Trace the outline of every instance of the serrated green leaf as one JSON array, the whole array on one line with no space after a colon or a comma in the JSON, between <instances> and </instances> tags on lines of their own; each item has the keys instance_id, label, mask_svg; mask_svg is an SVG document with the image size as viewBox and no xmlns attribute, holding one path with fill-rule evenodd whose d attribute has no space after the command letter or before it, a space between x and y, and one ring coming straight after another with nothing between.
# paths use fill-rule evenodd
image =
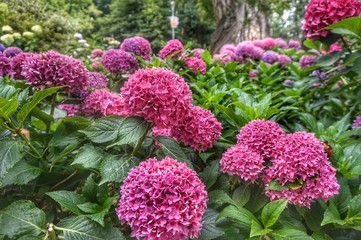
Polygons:
<instances>
[{"instance_id":1,"label":"serrated green leaf","mask_svg":"<svg viewBox=\"0 0 361 240\"><path fill-rule=\"evenodd\" d=\"M104 219L105 216L108 212L115 198L107 198L104 203L102 208L100 209L102 210L92 214L86 214L85 216L90 219L94 221L99 223L100 225L104 227L105 224Z\"/></svg>"},{"instance_id":2,"label":"serrated green leaf","mask_svg":"<svg viewBox=\"0 0 361 240\"><path fill-rule=\"evenodd\" d=\"M281 191L286 190L289 188L286 186L282 186L281 184L276 181L271 181L267 187L266 186L266 190L270 190Z\"/></svg>"},{"instance_id":3,"label":"serrated green leaf","mask_svg":"<svg viewBox=\"0 0 361 240\"><path fill-rule=\"evenodd\" d=\"M249 183L241 185L234 191L232 198L236 203L238 207L239 206L242 207L249 202L251 195L250 187Z\"/></svg>"},{"instance_id":4,"label":"serrated green leaf","mask_svg":"<svg viewBox=\"0 0 361 240\"><path fill-rule=\"evenodd\" d=\"M118 130L117 138L116 139L113 144L107 147L111 147L116 145L118 146L137 143L141 138L149 129L149 123L144 120L143 118L137 117L127 117L122 123L122 124Z\"/></svg>"},{"instance_id":5,"label":"serrated green leaf","mask_svg":"<svg viewBox=\"0 0 361 240\"><path fill-rule=\"evenodd\" d=\"M15 239L20 236L28 234L33 235L37 235L44 231L46 223L45 217L45 213L41 210L37 208L33 202L25 200L12 203L11 205L0 211L0 235L5 235L11 239Z\"/></svg>"},{"instance_id":6,"label":"serrated green leaf","mask_svg":"<svg viewBox=\"0 0 361 240\"><path fill-rule=\"evenodd\" d=\"M235 201L225 192L222 190L218 190L220 189L212 191L208 194L209 201L208 199L209 204L214 203L220 204L227 203L234 205L236 205Z\"/></svg>"},{"instance_id":7,"label":"serrated green leaf","mask_svg":"<svg viewBox=\"0 0 361 240\"><path fill-rule=\"evenodd\" d=\"M81 196L78 194L74 192L63 190L59 190L61 191L48 192L45 194L49 196L63 207L67 209L77 215L79 215L83 214L81 210L78 207L79 204L83 204L86 200Z\"/></svg>"},{"instance_id":8,"label":"serrated green leaf","mask_svg":"<svg viewBox=\"0 0 361 240\"><path fill-rule=\"evenodd\" d=\"M2 186L13 185L11 184L17 185L21 185L26 184L36 178L41 174L42 170L39 168L22 161L15 164L15 166L11 168L5 176L3 182L2 181Z\"/></svg>"},{"instance_id":9,"label":"serrated green leaf","mask_svg":"<svg viewBox=\"0 0 361 240\"><path fill-rule=\"evenodd\" d=\"M101 211L101 209L99 205L95 203L87 202L86 203L78 204L77 205L78 208L85 213L97 213Z\"/></svg>"},{"instance_id":10,"label":"serrated green leaf","mask_svg":"<svg viewBox=\"0 0 361 240\"><path fill-rule=\"evenodd\" d=\"M351 17L342 20L338 22L328 26L322 29L325 29L330 30L335 29L345 29L350 31L358 35L359 37L361 34L361 18L359 17Z\"/></svg>"},{"instance_id":11,"label":"serrated green leaf","mask_svg":"<svg viewBox=\"0 0 361 240\"><path fill-rule=\"evenodd\" d=\"M341 219L340 215L333 201L330 200L330 201L329 205L324 214L323 221L322 219L321 226L327 225L325 224L335 223L341 225L347 224L346 223L345 221Z\"/></svg>"},{"instance_id":12,"label":"serrated green leaf","mask_svg":"<svg viewBox=\"0 0 361 240\"><path fill-rule=\"evenodd\" d=\"M10 117L17 109L19 105L19 101L15 98L9 99L11 100L7 100L5 99L0 97L0 113L1 117L5 118L6 119L10 118Z\"/></svg>"},{"instance_id":13,"label":"serrated green leaf","mask_svg":"<svg viewBox=\"0 0 361 240\"><path fill-rule=\"evenodd\" d=\"M203 183L205 183L207 191L209 189L210 189L217 180L218 176L220 175L219 166L219 162L217 161L213 161L210 166L205 167L203 171L200 174L199 172L199 177L200 177Z\"/></svg>"},{"instance_id":14,"label":"serrated green leaf","mask_svg":"<svg viewBox=\"0 0 361 240\"><path fill-rule=\"evenodd\" d=\"M0 143L1 148L0 149L0 182L2 182L2 180L7 173L16 163L20 161L23 156L23 144L21 141L11 140L2 140Z\"/></svg>"},{"instance_id":15,"label":"serrated green leaf","mask_svg":"<svg viewBox=\"0 0 361 240\"><path fill-rule=\"evenodd\" d=\"M313 238L306 233L297 229L278 229L280 230L275 230L270 233L274 240L313 240Z\"/></svg>"},{"instance_id":16,"label":"serrated green leaf","mask_svg":"<svg viewBox=\"0 0 361 240\"><path fill-rule=\"evenodd\" d=\"M347 214L346 221L349 219L361 220L361 194L358 195L354 197L353 197L348 206L348 210Z\"/></svg>"},{"instance_id":17,"label":"serrated green leaf","mask_svg":"<svg viewBox=\"0 0 361 240\"><path fill-rule=\"evenodd\" d=\"M261 236L262 236L271 232L272 232L272 229L263 229L261 225L258 223L254 221L252 221L251 228L250 237Z\"/></svg>"},{"instance_id":18,"label":"serrated green leaf","mask_svg":"<svg viewBox=\"0 0 361 240\"><path fill-rule=\"evenodd\" d=\"M214 210L210 208L207 208L202 218L203 224L202 226L200 235L198 239L203 240L214 239L224 235L224 231L220 228L216 226L216 219L218 214L219 213Z\"/></svg>"},{"instance_id":19,"label":"serrated green leaf","mask_svg":"<svg viewBox=\"0 0 361 240\"><path fill-rule=\"evenodd\" d=\"M97 200L97 196L96 198L97 193L97 189L98 187L94 180L92 175L89 175L85 182L83 187L82 190L82 194L87 200L91 202L96 202Z\"/></svg>"},{"instance_id":20,"label":"serrated green leaf","mask_svg":"<svg viewBox=\"0 0 361 240\"><path fill-rule=\"evenodd\" d=\"M267 204L262 210L261 218L262 220L263 226L266 228L268 228L275 224L281 214L285 208L287 204L287 199L282 199L274 201L273 201Z\"/></svg>"},{"instance_id":21,"label":"serrated green leaf","mask_svg":"<svg viewBox=\"0 0 361 240\"><path fill-rule=\"evenodd\" d=\"M327 67L331 66L335 63L340 60L344 53L345 52L333 52L326 55L320 57L316 59L315 65L321 67Z\"/></svg>"},{"instance_id":22,"label":"serrated green leaf","mask_svg":"<svg viewBox=\"0 0 361 240\"><path fill-rule=\"evenodd\" d=\"M17 114L17 118L19 125L22 125L25 119L29 114L42 100L58 91L60 89L64 87L62 86L58 86L60 87L55 87L49 88L39 91L36 92L30 102L24 104Z\"/></svg>"},{"instance_id":23,"label":"serrated green leaf","mask_svg":"<svg viewBox=\"0 0 361 240\"><path fill-rule=\"evenodd\" d=\"M135 157L128 155L119 156L111 155L107 155L101 164L100 169L100 173L102 177L101 182L100 180L100 185L106 182L110 182L112 181L117 182L119 183L123 181L127 175L130 169L134 167L137 163L137 159Z\"/></svg>"},{"instance_id":24,"label":"serrated green leaf","mask_svg":"<svg viewBox=\"0 0 361 240\"><path fill-rule=\"evenodd\" d=\"M114 228L109 225L102 227L95 222L91 220L84 216L79 216L68 220L63 221L63 225L61 221L55 228L56 232L61 231L63 235L63 239L90 240L105 240L103 239L112 240L121 240L125 239L122 233L118 229Z\"/></svg>"},{"instance_id":25,"label":"serrated green leaf","mask_svg":"<svg viewBox=\"0 0 361 240\"><path fill-rule=\"evenodd\" d=\"M91 144L87 144L80 148L78 153L75 157L73 162L72 165L78 164L85 168L90 168L99 169L100 164L103 159L104 155L104 154L101 150L101 149L94 147L95 146Z\"/></svg>"},{"instance_id":26,"label":"serrated green leaf","mask_svg":"<svg viewBox=\"0 0 361 240\"><path fill-rule=\"evenodd\" d=\"M51 115L44 112L37 107L35 107L31 110L30 115L32 116L39 119L45 123L49 125L50 124L54 121L54 117Z\"/></svg>"},{"instance_id":27,"label":"serrated green leaf","mask_svg":"<svg viewBox=\"0 0 361 240\"><path fill-rule=\"evenodd\" d=\"M232 206L228 206L221 211L217 218L217 220L223 217L226 217L234 219L249 226L250 229L251 227L252 221L254 221L259 224L259 222L258 220L251 212L244 208L240 207L236 207L231 205Z\"/></svg>"},{"instance_id":28,"label":"serrated green leaf","mask_svg":"<svg viewBox=\"0 0 361 240\"><path fill-rule=\"evenodd\" d=\"M159 156L163 158L166 156L187 164L187 166L193 169L193 165L186 155L182 149L176 141L168 137L162 136L160 136L156 138L160 146L160 150L158 152Z\"/></svg>"}]
</instances>

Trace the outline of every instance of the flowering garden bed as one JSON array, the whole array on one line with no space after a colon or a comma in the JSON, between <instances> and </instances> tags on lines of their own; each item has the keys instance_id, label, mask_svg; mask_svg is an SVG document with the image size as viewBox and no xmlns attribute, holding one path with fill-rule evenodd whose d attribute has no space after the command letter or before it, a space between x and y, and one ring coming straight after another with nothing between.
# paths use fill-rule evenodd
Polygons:
<instances>
[{"instance_id":1,"label":"flowering garden bed","mask_svg":"<svg viewBox=\"0 0 361 240\"><path fill-rule=\"evenodd\" d=\"M118 48L105 50L97 49L84 61L53 51L42 53L23 52L15 47L2 48L0 55L0 191L0 239L244 239L357 239L361 237L361 194L360 190L361 160L361 70L361 19L353 11L342 14L347 19L328 22L316 29L309 21L314 5L310 4L304 27L309 38L302 42L270 38L225 45L213 57L207 50L193 49L177 40L170 40L157 54L152 54L150 43L142 37L126 38Z\"/></svg>"}]
</instances>

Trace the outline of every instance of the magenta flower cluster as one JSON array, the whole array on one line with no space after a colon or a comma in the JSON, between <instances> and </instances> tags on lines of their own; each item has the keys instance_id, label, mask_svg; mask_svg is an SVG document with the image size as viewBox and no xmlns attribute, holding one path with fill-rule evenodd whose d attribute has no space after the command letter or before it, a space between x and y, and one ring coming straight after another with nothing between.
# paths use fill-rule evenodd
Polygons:
<instances>
[{"instance_id":1,"label":"magenta flower cluster","mask_svg":"<svg viewBox=\"0 0 361 240\"><path fill-rule=\"evenodd\" d=\"M23 52L20 48L16 47L10 47L6 48L3 52L4 55L9 58L12 58L19 54Z\"/></svg>"},{"instance_id":2,"label":"magenta flower cluster","mask_svg":"<svg viewBox=\"0 0 361 240\"><path fill-rule=\"evenodd\" d=\"M290 204L307 207L318 198L322 198L326 201L331 197L338 193L339 187L336 177L336 171L328 160L327 153L325 152L323 143L311 133L301 132L296 132L292 134L286 134L278 124L272 121L258 120L254 120L243 127L237 137L238 139L237 144L230 148L224 153L220 162L221 167L221 171L237 175L245 180L256 181L260 176L266 188L265 194L272 200L287 198ZM278 188L271 187L277 184Z\"/></svg>"},{"instance_id":3,"label":"magenta flower cluster","mask_svg":"<svg viewBox=\"0 0 361 240\"><path fill-rule=\"evenodd\" d=\"M152 52L150 42L146 39L142 37L137 36L133 37L124 39L120 46L120 49L126 52L132 53L140 57L145 60L151 60L151 54Z\"/></svg>"},{"instance_id":4,"label":"magenta flower cluster","mask_svg":"<svg viewBox=\"0 0 361 240\"><path fill-rule=\"evenodd\" d=\"M77 116L75 115L80 115L81 113L81 106L76 104L59 104L58 107L59 109L64 110L67 114L68 117Z\"/></svg>"},{"instance_id":5,"label":"magenta flower cluster","mask_svg":"<svg viewBox=\"0 0 361 240\"><path fill-rule=\"evenodd\" d=\"M299 64L301 68L305 68L313 65L314 64L317 57L318 56L310 55L304 55L300 58L299 63Z\"/></svg>"},{"instance_id":6,"label":"magenta flower cluster","mask_svg":"<svg viewBox=\"0 0 361 240\"><path fill-rule=\"evenodd\" d=\"M165 59L169 56L172 56L173 59L175 59L183 54L184 50L184 46L183 45L179 40L175 39L167 42L167 44L162 48L158 54L159 57L163 59Z\"/></svg>"},{"instance_id":7,"label":"magenta flower cluster","mask_svg":"<svg viewBox=\"0 0 361 240\"><path fill-rule=\"evenodd\" d=\"M357 128L361 127L361 115L359 116L357 116L354 121L352 125L353 128Z\"/></svg>"},{"instance_id":8,"label":"magenta flower cluster","mask_svg":"<svg viewBox=\"0 0 361 240\"><path fill-rule=\"evenodd\" d=\"M3 77L7 75L8 75L11 70L10 59L5 56L1 51L0 54L0 76Z\"/></svg>"},{"instance_id":9,"label":"magenta flower cluster","mask_svg":"<svg viewBox=\"0 0 361 240\"><path fill-rule=\"evenodd\" d=\"M32 53L22 52L11 58L10 64L11 68L11 69L9 72L9 76L16 80L21 80L25 79L25 76L22 75L23 68L23 64L26 58L29 57L33 56L33 54Z\"/></svg>"},{"instance_id":10,"label":"magenta flower cluster","mask_svg":"<svg viewBox=\"0 0 361 240\"><path fill-rule=\"evenodd\" d=\"M339 0L335 1L325 0L311 0L307 6L306 11L304 17L303 28L305 37L313 39L317 39L321 37L325 37L331 32L328 30L320 30L323 28L350 17L357 16L361 13L361 3L357 0Z\"/></svg>"},{"instance_id":11,"label":"magenta flower cluster","mask_svg":"<svg viewBox=\"0 0 361 240\"><path fill-rule=\"evenodd\" d=\"M192 72L196 73L199 72L203 74L205 74L207 69L207 65L206 64L202 59L195 57L187 57L186 59L185 57L184 63L186 67L192 70Z\"/></svg>"},{"instance_id":12,"label":"magenta flower cluster","mask_svg":"<svg viewBox=\"0 0 361 240\"><path fill-rule=\"evenodd\" d=\"M203 223L201 219L205 211L207 198L207 193L204 185L198 177L196 172L187 167L185 163L179 163L171 158L167 157L159 162L155 158L151 158L141 163L130 171L121 188L119 206L116 210L118 217L124 225L124 223L129 224L132 230L131 237L147 240L165 239L171 239L184 240L188 237L197 238Z\"/></svg>"},{"instance_id":13,"label":"magenta flower cluster","mask_svg":"<svg viewBox=\"0 0 361 240\"><path fill-rule=\"evenodd\" d=\"M138 66L138 62L135 57L131 54L120 49L108 49L104 54L101 61L105 69L111 73L121 74L129 72L132 72L138 69L139 65Z\"/></svg>"}]
</instances>

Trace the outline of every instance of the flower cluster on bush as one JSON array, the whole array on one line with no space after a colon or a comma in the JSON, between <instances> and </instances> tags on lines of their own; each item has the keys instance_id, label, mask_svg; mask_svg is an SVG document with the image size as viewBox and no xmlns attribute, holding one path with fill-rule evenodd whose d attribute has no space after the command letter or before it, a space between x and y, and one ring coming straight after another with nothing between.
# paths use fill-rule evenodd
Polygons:
<instances>
[{"instance_id":1,"label":"flower cluster on bush","mask_svg":"<svg viewBox=\"0 0 361 240\"><path fill-rule=\"evenodd\" d=\"M338 193L339 187L336 177L336 171L328 160L327 153L325 152L323 143L311 133L301 132L297 132L290 134L286 134L279 125L275 122L267 120L255 120L250 122L241 129L237 137L238 139L237 144L230 148L224 153L220 162L221 167L221 171L226 172L240 176L243 180L249 180L253 182L261 177L266 189L265 194L272 200L287 198L289 203L310 208L310 204L319 198L323 198L326 202L331 197ZM279 188L272 188L274 184L279 185Z\"/></svg>"}]
</instances>

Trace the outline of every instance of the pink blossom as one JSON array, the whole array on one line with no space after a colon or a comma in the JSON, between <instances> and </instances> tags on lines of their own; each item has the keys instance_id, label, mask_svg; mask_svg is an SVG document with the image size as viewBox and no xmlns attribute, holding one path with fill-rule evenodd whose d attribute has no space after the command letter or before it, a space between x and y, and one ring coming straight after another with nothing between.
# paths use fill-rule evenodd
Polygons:
<instances>
[{"instance_id":1,"label":"pink blossom","mask_svg":"<svg viewBox=\"0 0 361 240\"><path fill-rule=\"evenodd\" d=\"M254 44L249 43L245 43L243 42L238 45L235 52L236 57L240 57L244 58L248 57L249 58L258 60L261 59L264 52L265 51L261 48L253 45Z\"/></svg>"},{"instance_id":2,"label":"pink blossom","mask_svg":"<svg viewBox=\"0 0 361 240\"><path fill-rule=\"evenodd\" d=\"M100 58L102 57L104 52L103 51L102 49L94 49L91 53L91 55L89 57L92 59Z\"/></svg>"},{"instance_id":3,"label":"pink blossom","mask_svg":"<svg viewBox=\"0 0 361 240\"><path fill-rule=\"evenodd\" d=\"M323 143L315 137L312 133L301 132L297 132L292 134L286 135L275 146L275 156L272 161L272 165L265 170L265 173L262 177L267 188L272 181L281 185L285 189L281 190L268 189L265 194L273 200L287 198L291 204L295 204L301 206L305 206L309 208L311 203L317 199L322 198L326 201L331 197L338 193L339 187L336 177L336 171L328 160Z\"/></svg>"},{"instance_id":4,"label":"pink blossom","mask_svg":"<svg viewBox=\"0 0 361 240\"><path fill-rule=\"evenodd\" d=\"M323 28L340 21L346 18L357 16L361 13L361 3L357 0L339 0L335 1L325 0L311 0L309 4L307 5L306 12L304 16L303 28L305 37L313 39L317 39L321 37L325 37L331 32L328 30L320 30Z\"/></svg>"},{"instance_id":5,"label":"pink blossom","mask_svg":"<svg viewBox=\"0 0 361 240\"><path fill-rule=\"evenodd\" d=\"M285 48L287 47L287 43L284 39L280 38L276 38L275 40L274 38L276 45L275 43L276 47L281 48Z\"/></svg>"},{"instance_id":6,"label":"pink blossom","mask_svg":"<svg viewBox=\"0 0 361 240\"><path fill-rule=\"evenodd\" d=\"M282 54L280 54L279 57L278 61L281 65L282 66L286 65L287 64L292 62L291 58L286 55Z\"/></svg>"},{"instance_id":7,"label":"pink blossom","mask_svg":"<svg viewBox=\"0 0 361 240\"><path fill-rule=\"evenodd\" d=\"M290 40L288 43L288 48L293 48L297 50L299 50L301 47L301 43L298 41L294 40Z\"/></svg>"},{"instance_id":8,"label":"pink blossom","mask_svg":"<svg viewBox=\"0 0 361 240\"><path fill-rule=\"evenodd\" d=\"M257 78L257 73L254 71L250 71L249 74L249 78Z\"/></svg>"},{"instance_id":9,"label":"pink blossom","mask_svg":"<svg viewBox=\"0 0 361 240\"><path fill-rule=\"evenodd\" d=\"M280 55L278 53L271 50L268 50L264 52L262 56L262 60L267 63L272 64L278 62L279 60Z\"/></svg>"},{"instance_id":10,"label":"pink blossom","mask_svg":"<svg viewBox=\"0 0 361 240\"><path fill-rule=\"evenodd\" d=\"M79 105L75 104L60 104L59 103L58 108L65 111L66 113L67 111L67 116L70 117L78 115L81 113L81 107Z\"/></svg>"},{"instance_id":11,"label":"pink blossom","mask_svg":"<svg viewBox=\"0 0 361 240\"><path fill-rule=\"evenodd\" d=\"M160 50L159 54L158 54L160 58L164 59L171 55L174 57L172 58L176 58L180 56L181 56L184 51L184 49L183 45L179 40L175 39L167 42L167 44Z\"/></svg>"},{"instance_id":12,"label":"pink blossom","mask_svg":"<svg viewBox=\"0 0 361 240\"><path fill-rule=\"evenodd\" d=\"M301 68L305 68L313 65L317 57L318 56L310 55L304 55L300 58L299 63L299 64Z\"/></svg>"},{"instance_id":13,"label":"pink blossom","mask_svg":"<svg viewBox=\"0 0 361 240\"><path fill-rule=\"evenodd\" d=\"M147 121L155 123L156 126L170 128L177 123L180 118L185 115L191 105L192 99L192 94L185 80L180 76L168 69L162 68L145 68L137 71L129 76L128 80L121 89L121 94L125 104L126 109L133 115L142 117Z\"/></svg>"},{"instance_id":14,"label":"pink blossom","mask_svg":"<svg viewBox=\"0 0 361 240\"><path fill-rule=\"evenodd\" d=\"M9 73L9 74L13 79L18 80L22 80L26 78L21 74L23 69L22 66L24 61L27 57L32 56L32 53L20 52L22 53L18 54L12 58L11 57L10 63L11 69Z\"/></svg>"},{"instance_id":15,"label":"pink blossom","mask_svg":"<svg viewBox=\"0 0 361 240\"><path fill-rule=\"evenodd\" d=\"M205 62L201 59L194 57L187 57L186 59L185 57L184 63L186 67L192 70L192 72L197 73L198 71L203 74L205 74L207 69L207 66Z\"/></svg>"},{"instance_id":16,"label":"pink blossom","mask_svg":"<svg viewBox=\"0 0 361 240\"><path fill-rule=\"evenodd\" d=\"M268 120L257 119L250 122L243 127L241 129L237 137L237 144L243 144L248 146L252 150L256 152L265 158L271 158L275 155L274 148L275 145L285 134L281 127L275 122Z\"/></svg>"},{"instance_id":17,"label":"pink blossom","mask_svg":"<svg viewBox=\"0 0 361 240\"><path fill-rule=\"evenodd\" d=\"M139 68L138 63L138 62L135 57L131 55L131 54L120 49L111 49L106 51L102 58L101 62L106 70L112 73L122 74L126 72L131 72Z\"/></svg>"},{"instance_id":18,"label":"pink blossom","mask_svg":"<svg viewBox=\"0 0 361 240\"><path fill-rule=\"evenodd\" d=\"M202 59L202 55L204 51L204 49L200 48L194 48L196 49L192 49L191 52L192 54L193 52L193 57L195 57L199 59Z\"/></svg>"},{"instance_id":19,"label":"pink blossom","mask_svg":"<svg viewBox=\"0 0 361 240\"><path fill-rule=\"evenodd\" d=\"M134 37L124 39L120 47L120 49L121 49L127 52L132 53L140 57L145 60L151 60L151 54L152 52L150 42L146 39L142 37L136 36Z\"/></svg>"},{"instance_id":20,"label":"pink blossom","mask_svg":"<svg viewBox=\"0 0 361 240\"><path fill-rule=\"evenodd\" d=\"M1 51L0 54L0 76L3 77L7 75L8 75L11 70L10 59L5 56Z\"/></svg>"},{"instance_id":21,"label":"pink blossom","mask_svg":"<svg viewBox=\"0 0 361 240\"><path fill-rule=\"evenodd\" d=\"M132 230L131 237L147 240L165 239L171 239L184 240L188 237L197 238L203 223L201 219L204 213L206 207L207 195L204 185L197 176L196 172L187 167L185 163L179 163L175 160L167 157L161 161L151 158L141 163L129 172L121 188L119 206L116 210L117 215L121 222L129 224Z\"/></svg>"},{"instance_id":22,"label":"pink blossom","mask_svg":"<svg viewBox=\"0 0 361 240\"><path fill-rule=\"evenodd\" d=\"M356 128L361 127L361 115L359 116L357 116L354 121L352 125L353 128Z\"/></svg>"},{"instance_id":23,"label":"pink blossom","mask_svg":"<svg viewBox=\"0 0 361 240\"><path fill-rule=\"evenodd\" d=\"M235 54L233 53L229 53L231 54L215 54L213 57L214 60L216 61L220 60L222 64L226 64L232 61L234 61L235 57Z\"/></svg>"},{"instance_id":24,"label":"pink blossom","mask_svg":"<svg viewBox=\"0 0 361 240\"><path fill-rule=\"evenodd\" d=\"M237 144L230 148L224 153L223 153L222 157L220 161L221 169L222 172L227 172L231 174L237 175L246 181L249 180L253 182L257 179L265 167L263 164L265 160L259 154L249 148L245 145L241 144Z\"/></svg>"},{"instance_id":25,"label":"pink blossom","mask_svg":"<svg viewBox=\"0 0 361 240\"><path fill-rule=\"evenodd\" d=\"M233 44L227 44L223 45L220 49L219 53L222 54L226 52L227 53L231 52L235 53L236 49L236 46Z\"/></svg>"}]
</instances>

